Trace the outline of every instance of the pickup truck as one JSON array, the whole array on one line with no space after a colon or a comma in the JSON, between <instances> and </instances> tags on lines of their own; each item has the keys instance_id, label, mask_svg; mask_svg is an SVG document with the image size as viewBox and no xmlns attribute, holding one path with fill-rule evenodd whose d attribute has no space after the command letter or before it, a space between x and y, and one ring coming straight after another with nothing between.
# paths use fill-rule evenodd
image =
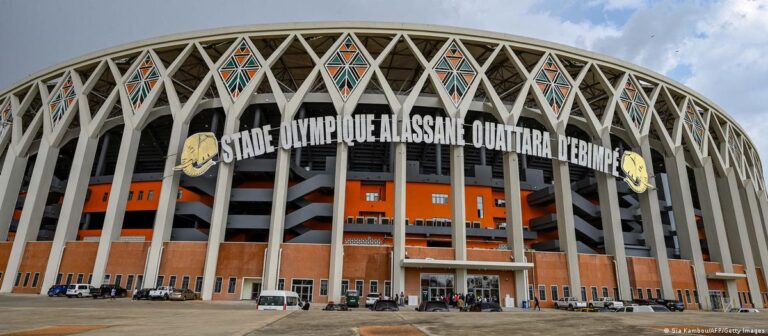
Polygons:
<instances>
[{"instance_id":1,"label":"pickup truck","mask_svg":"<svg viewBox=\"0 0 768 336\"><path fill-rule=\"evenodd\" d=\"M596 300L590 301L588 305L589 308L601 309L616 310L624 307L623 302L614 300L612 297L604 297Z\"/></svg>"},{"instance_id":2,"label":"pickup truck","mask_svg":"<svg viewBox=\"0 0 768 336\"><path fill-rule=\"evenodd\" d=\"M175 288L171 287L162 286L155 289L151 290L150 289L149 295L150 299L161 299L168 300L171 294L174 290L174 289Z\"/></svg>"},{"instance_id":3,"label":"pickup truck","mask_svg":"<svg viewBox=\"0 0 768 336\"><path fill-rule=\"evenodd\" d=\"M581 301L574 297L563 297L555 302L556 308L561 309L565 309L572 310L576 309L587 308L587 302Z\"/></svg>"},{"instance_id":4,"label":"pickup truck","mask_svg":"<svg viewBox=\"0 0 768 336\"><path fill-rule=\"evenodd\" d=\"M127 296L127 290L117 285L104 284L97 288L92 289L91 292L93 299L102 298L107 298L111 297L111 292L114 287L116 291L116 297L123 297Z\"/></svg>"}]
</instances>

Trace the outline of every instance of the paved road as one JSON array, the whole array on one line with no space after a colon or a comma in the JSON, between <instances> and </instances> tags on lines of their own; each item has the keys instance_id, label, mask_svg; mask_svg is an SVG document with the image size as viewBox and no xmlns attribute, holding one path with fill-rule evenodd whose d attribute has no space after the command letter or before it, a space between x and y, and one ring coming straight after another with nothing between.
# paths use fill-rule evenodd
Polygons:
<instances>
[{"instance_id":1,"label":"paved road","mask_svg":"<svg viewBox=\"0 0 768 336\"><path fill-rule=\"evenodd\" d=\"M113 335L118 334L149 335L373 335L383 330L389 335L504 335L512 334L593 335L663 335L663 329L678 326L749 328L760 328L768 330L768 314L739 314L692 312L660 314L595 313L566 312L551 310L540 312L471 313L421 313L405 309L399 312L372 312L361 309L349 312L325 312L316 307L309 311L286 312L257 312L252 302L188 302L132 301L127 299L105 300L55 298L20 295L0 296L0 335L22 331L33 331L37 334L52 330L64 333L60 326L81 325L82 335ZM387 330L391 326L401 327L397 334Z\"/></svg>"}]
</instances>

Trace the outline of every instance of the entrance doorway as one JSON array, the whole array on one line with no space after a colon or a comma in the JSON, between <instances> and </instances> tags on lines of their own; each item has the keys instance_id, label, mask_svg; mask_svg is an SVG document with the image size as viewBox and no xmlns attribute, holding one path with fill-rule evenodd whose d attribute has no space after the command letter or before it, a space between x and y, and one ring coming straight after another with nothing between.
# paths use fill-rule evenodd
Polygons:
<instances>
[{"instance_id":1,"label":"entrance doorway","mask_svg":"<svg viewBox=\"0 0 768 336\"><path fill-rule=\"evenodd\" d=\"M454 295L454 274L425 274L427 273L421 275L421 299L429 301L438 300L442 297Z\"/></svg>"},{"instance_id":2,"label":"entrance doorway","mask_svg":"<svg viewBox=\"0 0 768 336\"><path fill-rule=\"evenodd\" d=\"M490 302L499 302L499 277L496 275L468 275L467 280L467 284L468 292L473 293L478 300L485 299Z\"/></svg>"},{"instance_id":3,"label":"entrance doorway","mask_svg":"<svg viewBox=\"0 0 768 336\"><path fill-rule=\"evenodd\" d=\"M260 278L243 278L243 282L240 300L255 300L259 297L261 290L262 285Z\"/></svg>"},{"instance_id":4,"label":"entrance doorway","mask_svg":"<svg viewBox=\"0 0 768 336\"><path fill-rule=\"evenodd\" d=\"M724 291L711 290L709 293L712 311L721 311L725 308L729 301L726 297Z\"/></svg>"}]
</instances>

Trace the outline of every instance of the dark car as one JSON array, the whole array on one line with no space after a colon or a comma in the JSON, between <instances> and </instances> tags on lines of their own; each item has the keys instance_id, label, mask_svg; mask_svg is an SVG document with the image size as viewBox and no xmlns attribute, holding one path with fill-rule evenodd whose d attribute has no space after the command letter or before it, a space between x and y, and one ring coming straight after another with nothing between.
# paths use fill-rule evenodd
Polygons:
<instances>
[{"instance_id":1,"label":"dark car","mask_svg":"<svg viewBox=\"0 0 768 336\"><path fill-rule=\"evenodd\" d=\"M113 288L116 290L115 297L127 297L127 290L115 284L104 284L97 288L91 290L91 294L94 299L101 298L107 298L111 297L111 293Z\"/></svg>"},{"instance_id":2,"label":"dark car","mask_svg":"<svg viewBox=\"0 0 768 336\"><path fill-rule=\"evenodd\" d=\"M632 300L630 305L636 305L645 306L650 305L656 303L650 300L640 299L635 299L633 300Z\"/></svg>"},{"instance_id":3,"label":"dark car","mask_svg":"<svg viewBox=\"0 0 768 336\"><path fill-rule=\"evenodd\" d=\"M67 286L68 285L54 285L49 289L47 293L49 297L58 296L66 296Z\"/></svg>"},{"instance_id":4,"label":"dark car","mask_svg":"<svg viewBox=\"0 0 768 336\"><path fill-rule=\"evenodd\" d=\"M378 300L372 305L370 309L374 311L399 311L398 304L393 300Z\"/></svg>"},{"instance_id":5,"label":"dark car","mask_svg":"<svg viewBox=\"0 0 768 336\"><path fill-rule=\"evenodd\" d=\"M150 300L149 292L153 289L149 288L144 288L142 289L138 289L134 291L133 296L133 300L139 300L143 299Z\"/></svg>"},{"instance_id":6,"label":"dark car","mask_svg":"<svg viewBox=\"0 0 768 336\"><path fill-rule=\"evenodd\" d=\"M332 301L331 300L323 309L323 310L330 311L347 311L349 310L346 304L337 304Z\"/></svg>"},{"instance_id":7,"label":"dark car","mask_svg":"<svg viewBox=\"0 0 768 336\"><path fill-rule=\"evenodd\" d=\"M655 303L659 305L662 305L666 307L671 311L675 312L676 311L681 312L685 310L685 305L683 302L672 300L668 300L660 299L655 301Z\"/></svg>"},{"instance_id":8,"label":"dark car","mask_svg":"<svg viewBox=\"0 0 768 336\"><path fill-rule=\"evenodd\" d=\"M660 305L656 304L658 305L652 305L650 306L654 312L670 312L670 311L666 306Z\"/></svg>"},{"instance_id":9,"label":"dark car","mask_svg":"<svg viewBox=\"0 0 768 336\"><path fill-rule=\"evenodd\" d=\"M480 302L474 304L470 306L467 310L471 312L502 312L502 308L501 307L498 303L492 302Z\"/></svg>"},{"instance_id":10,"label":"dark car","mask_svg":"<svg viewBox=\"0 0 768 336\"><path fill-rule=\"evenodd\" d=\"M420 304L415 310L425 312L449 312L449 308L448 304L443 301L425 301Z\"/></svg>"}]
</instances>

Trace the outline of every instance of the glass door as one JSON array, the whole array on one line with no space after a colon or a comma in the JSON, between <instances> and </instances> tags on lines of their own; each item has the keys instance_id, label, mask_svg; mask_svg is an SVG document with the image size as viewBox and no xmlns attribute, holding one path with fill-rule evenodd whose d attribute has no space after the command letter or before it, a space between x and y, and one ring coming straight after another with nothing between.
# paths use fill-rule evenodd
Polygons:
<instances>
[{"instance_id":1,"label":"glass door","mask_svg":"<svg viewBox=\"0 0 768 336\"><path fill-rule=\"evenodd\" d=\"M312 302L312 298L313 280L294 279L292 285L292 291L296 292L299 296L302 301L308 302Z\"/></svg>"},{"instance_id":2,"label":"glass door","mask_svg":"<svg viewBox=\"0 0 768 336\"><path fill-rule=\"evenodd\" d=\"M251 299L254 300L258 299L259 296L261 291L261 282L255 282L252 284L251 291Z\"/></svg>"}]
</instances>

